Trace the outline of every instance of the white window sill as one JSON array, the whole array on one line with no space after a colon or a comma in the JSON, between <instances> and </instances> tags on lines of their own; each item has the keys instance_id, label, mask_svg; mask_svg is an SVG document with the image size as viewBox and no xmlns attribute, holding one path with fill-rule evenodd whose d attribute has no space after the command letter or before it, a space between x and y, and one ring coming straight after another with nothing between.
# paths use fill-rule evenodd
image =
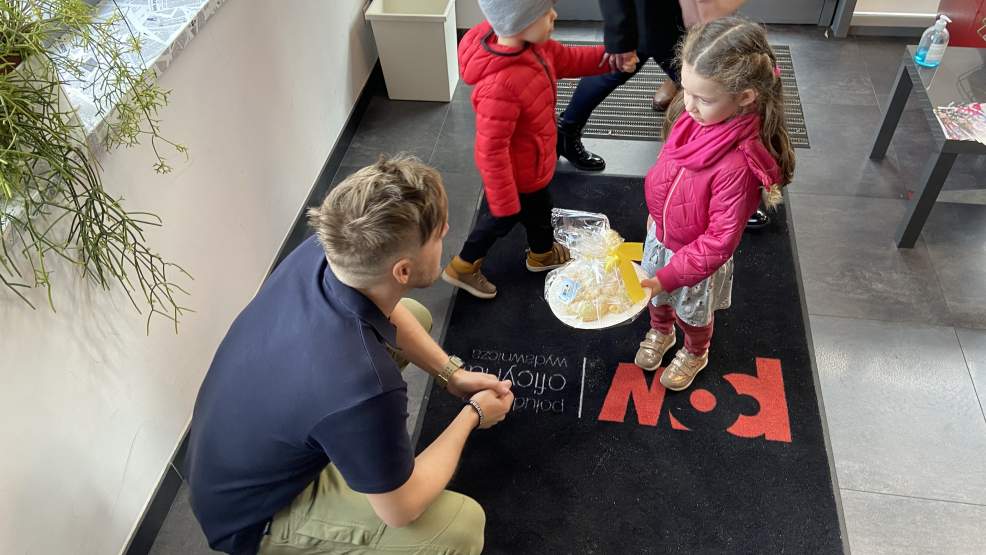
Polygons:
<instances>
[{"instance_id":1,"label":"white window sill","mask_svg":"<svg viewBox=\"0 0 986 555\"><path fill-rule=\"evenodd\" d=\"M160 76L227 0L102 0L94 3L97 17L104 19L119 9L123 14L127 24L118 26L121 37L129 40L131 30L141 44L140 60L135 56L130 62L132 67L149 68ZM111 113L112 109L99 110L93 99L92 85L96 74L89 74L80 79L66 78L62 88L63 93L76 111L90 144L99 145L103 140L101 127ZM23 206L18 202L5 203L0 198L0 233L6 232L10 218L22 216ZM70 49L63 45L67 55L85 64L90 58L89 53L80 49Z\"/></svg>"},{"instance_id":2,"label":"white window sill","mask_svg":"<svg viewBox=\"0 0 986 555\"><path fill-rule=\"evenodd\" d=\"M125 18L127 25L120 25L118 31L129 41L128 33L133 32L141 44L140 59L134 58L131 62L134 67L146 67L154 70L158 77L172 63L223 4L226 0L104 0L95 6L97 17L104 19L119 9ZM81 80L70 79L63 88L65 95L76 109L87 136L92 140L108 115L107 110L100 112L93 101L92 85L95 75L86 75ZM75 50L67 53L81 62L86 62L88 57L85 51Z\"/></svg>"}]
</instances>

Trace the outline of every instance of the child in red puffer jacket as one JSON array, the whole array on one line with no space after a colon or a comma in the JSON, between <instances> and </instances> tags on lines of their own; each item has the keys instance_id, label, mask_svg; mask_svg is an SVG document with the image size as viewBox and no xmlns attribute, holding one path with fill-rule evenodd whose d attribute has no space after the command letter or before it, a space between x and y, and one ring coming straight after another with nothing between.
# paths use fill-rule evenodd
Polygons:
<instances>
[{"instance_id":1,"label":"child in red puffer jacket","mask_svg":"<svg viewBox=\"0 0 986 555\"><path fill-rule=\"evenodd\" d=\"M480 298L493 298L498 290L480 271L483 259L496 240L508 234L518 222L526 228L529 249L526 265L531 272L543 272L560 266L571 259L567 249L554 241L550 217L552 204L547 187L555 172L557 134L555 111L557 79L601 74L611 70L603 46L567 47L549 38L556 15L553 0L480 0L479 4L488 20L470 30L458 45L460 71L465 82L474 86L472 101L476 116L475 160L483 181L485 196L474 227L460 252L443 271L442 279Z\"/></svg>"},{"instance_id":2,"label":"child in red puffer jacket","mask_svg":"<svg viewBox=\"0 0 986 555\"><path fill-rule=\"evenodd\" d=\"M747 221L763 196L769 207L781 201L780 187L791 181L795 160L784 121L783 91L776 59L762 27L740 17L728 17L691 28L680 51L682 90L668 110L668 125L672 125L658 160L645 179L645 196L649 213L642 268L653 277L641 283L655 292L650 309L652 326L641 343L634 362L646 370L657 370L666 352L675 345L675 322L684 332L684 346L664 371L660 381L668 390L684 390L707 364L715 311L730 307L734 254Z\"/></svg>"}]
</instances>

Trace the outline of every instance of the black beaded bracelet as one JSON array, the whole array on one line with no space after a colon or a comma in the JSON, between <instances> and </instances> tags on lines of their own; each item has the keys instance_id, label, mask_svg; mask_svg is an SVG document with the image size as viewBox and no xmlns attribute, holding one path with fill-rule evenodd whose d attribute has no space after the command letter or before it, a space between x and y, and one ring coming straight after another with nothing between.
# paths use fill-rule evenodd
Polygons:
<instances>
[{"instance_id":1,"label":"black beaded bracelet","mask_svg":"<svg viewBox=\"0 0 986 555\"><path fill-rule=\"evenodd\" d=\"M478 427L481 428L483 425L485 418L484 413L480 405L477 401L471 399L466 402L478 413L479 419L479 423Z\"/></svg>"}]
</instances>

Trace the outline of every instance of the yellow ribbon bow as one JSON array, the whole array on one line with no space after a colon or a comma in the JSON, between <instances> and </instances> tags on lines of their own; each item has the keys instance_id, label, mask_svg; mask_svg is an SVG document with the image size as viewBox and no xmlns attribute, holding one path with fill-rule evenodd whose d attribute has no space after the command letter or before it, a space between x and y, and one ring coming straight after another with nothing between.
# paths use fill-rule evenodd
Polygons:
<instances>
[{"instance_id":1,"label":"yellow ribbon bow","mask_svg":"<svg viewBox=\"0 0 986 555\"><path fill-rule=\"evenodd\" d=\"M606 258L605 269L608 273L617 265L627 293L632 303L636 303L644 299L645 293L632 262L642 260L643 252L643 243L635 242L624 242L612 250Z\"/></svg>"}]
</instances>

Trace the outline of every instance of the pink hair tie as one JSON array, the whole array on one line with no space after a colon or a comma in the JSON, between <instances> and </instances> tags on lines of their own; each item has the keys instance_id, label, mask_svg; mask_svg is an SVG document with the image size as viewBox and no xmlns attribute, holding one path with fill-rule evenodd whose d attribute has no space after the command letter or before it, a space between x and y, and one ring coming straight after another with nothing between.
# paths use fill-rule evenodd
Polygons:
<instances>
[{"instance_id":1,"label":"pink hair tie","mask_svg":"<svg viewBox=\"0 0 986 555\"><path fill-rule=\"evenodd\" d=\"M780 67L775 65L773 69L773 73L776 78L780 78L781 74L781 69Z\"/></svg>"}]
</instances>

